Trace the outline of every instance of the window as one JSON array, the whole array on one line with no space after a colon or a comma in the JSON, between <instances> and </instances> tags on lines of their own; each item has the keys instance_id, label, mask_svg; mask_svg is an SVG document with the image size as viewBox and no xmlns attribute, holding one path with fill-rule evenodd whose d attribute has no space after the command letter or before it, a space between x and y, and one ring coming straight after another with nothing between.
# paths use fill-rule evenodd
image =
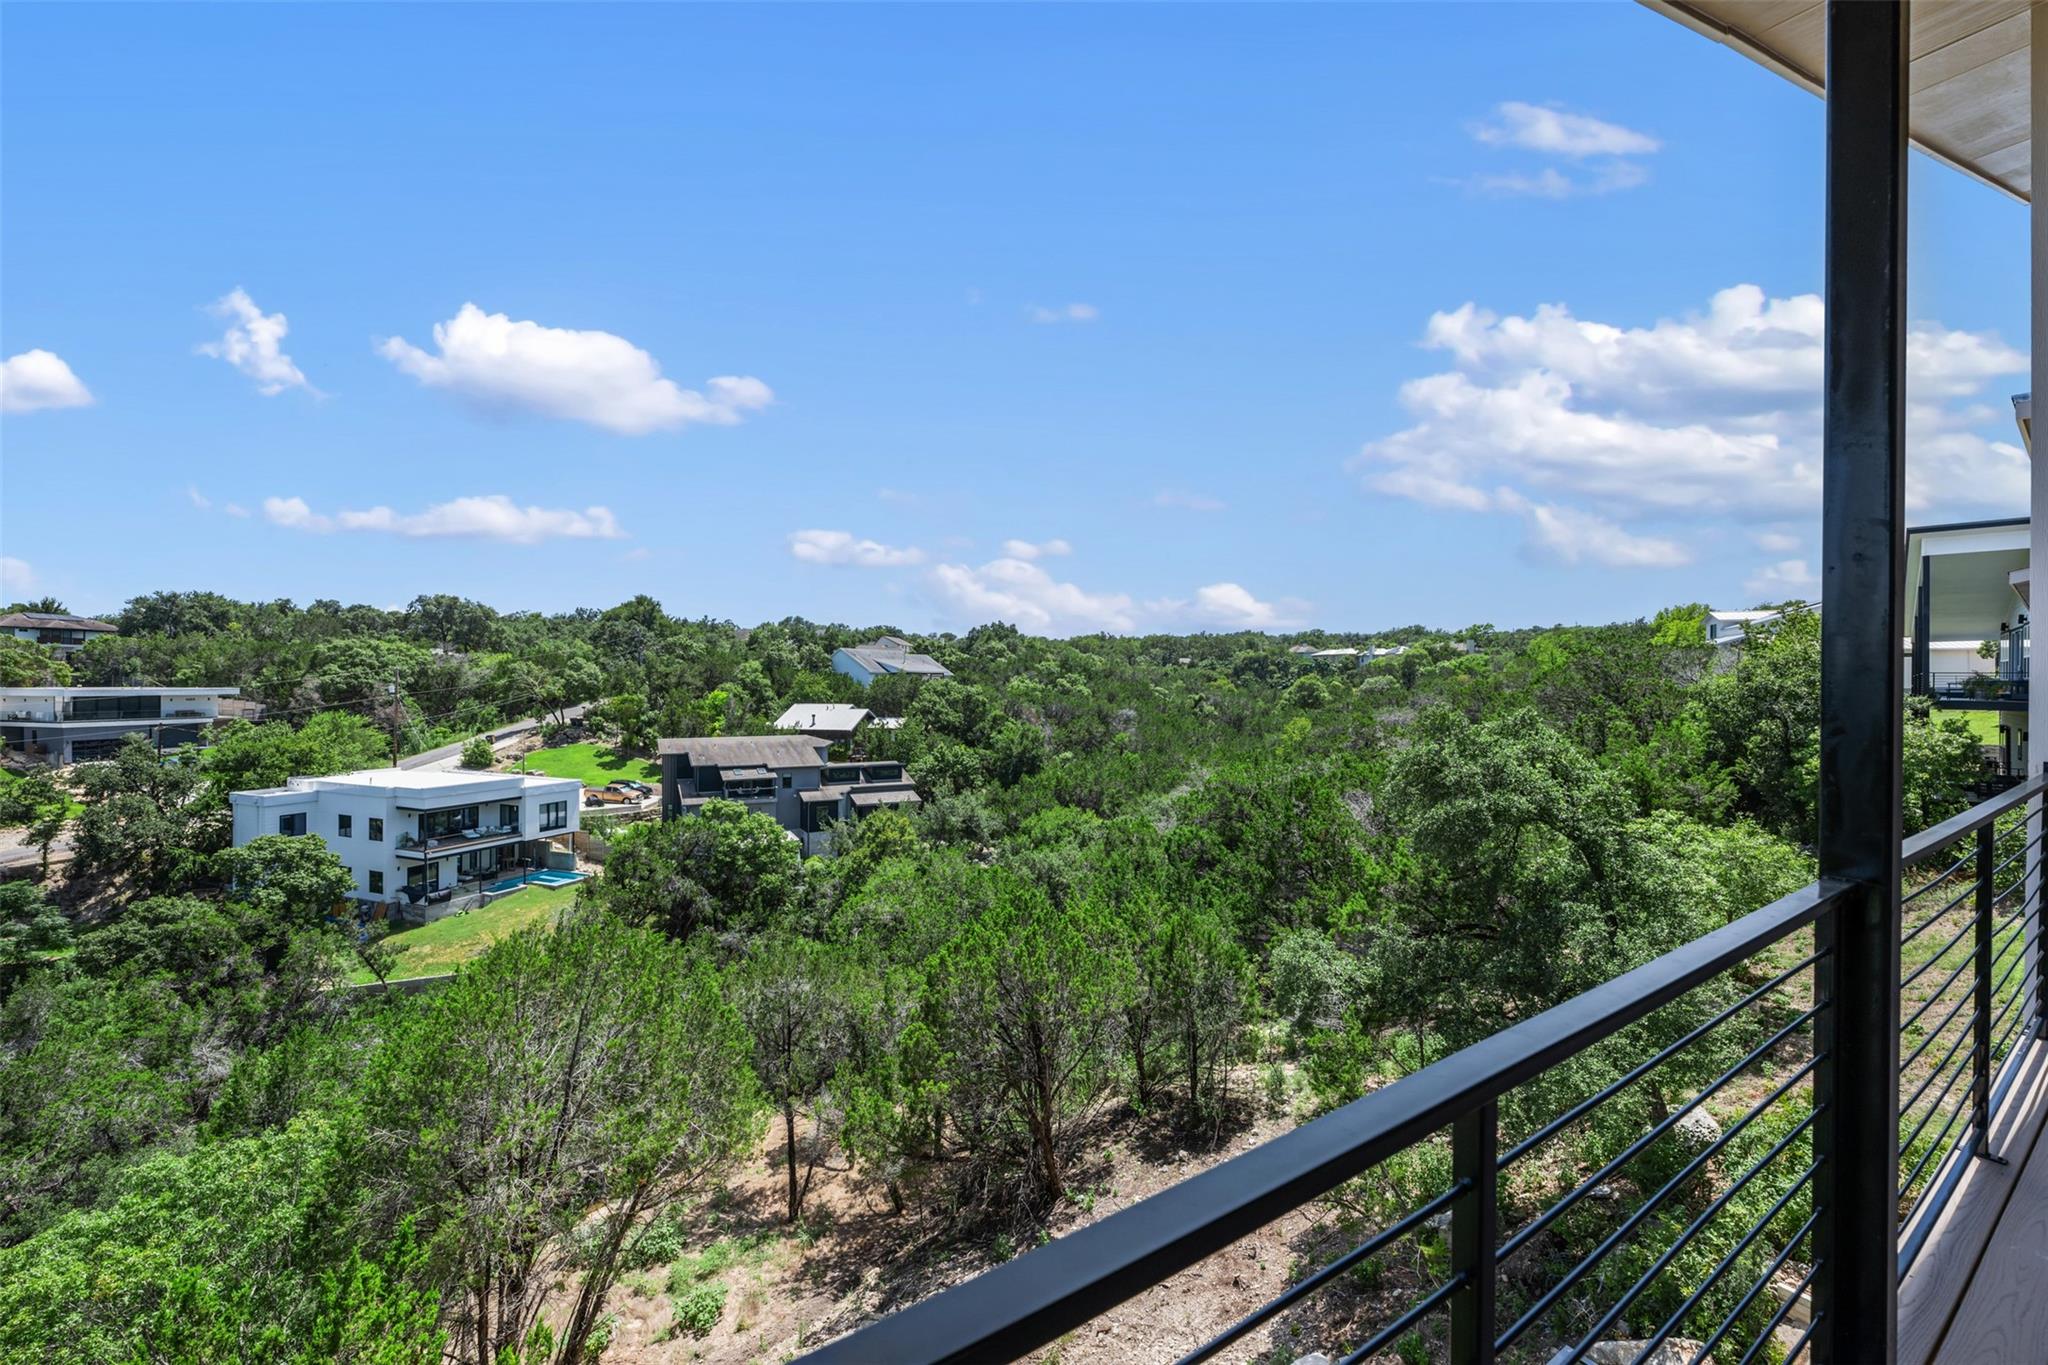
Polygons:
<instances>
[{"instance_id":1,"label":"window","mask_svg":"<svg viewBox=\"0 0 2048 1365\"><path fill-rule=\"evenodd\" d=\"M424 838L433 839L441 838L479 828L479 806L466 806L424 813L420 818L421 833Z\"/></svg>"},{"instance_id":2,"label":"window","mask_svg":"<svg viewBox=\"0 0 2048 1365\"><path fill-rule=\"evenodd\" d=\"M516 831L520 824L520 807L516 804L500 804L499 817L499 823L502 828Z\"/></svg>"},{"instance_id":3,"label":"window","mask_svg":"<svg viewBox=\"0 0 2048 1365\"><path fill-rule=\"evenodd\" d=\"M540 830L545 831L564 829L567 825L568 802L564 800L541 803L539 807L540 821Z\"/></svg>"},{"instance_id":4,"label":"window","mask_svg":"<svg viewBox=\"0 0 2048 1365\"><path fill-rule=\"evenodd\" d=\"M368 820L368 840L375 842L381 842L384 837L384 822L381 818L371 817Z\"/></svg>"},{"instance_id":5,"label":"window","mask_svg":"<svg viewBox=\"0 0 2048 1365\"><path fill-rule=\"evenodd\" d=\"M346 813L337 815L337 832L339 837L352 837L352 815Z\"/></svg>"},{"instance_id":6,"label":"window","mask_svg":"<svg viewBox=\"0 0 2048 1365\"><path fill-rule=\"evenodd\" d=\"M300 836L305 834L307 829L307 816L303 811L279 816L278 833L282 835Z\"/></svg>"},{"instance_id":7,"label":"window","mask_svg":"<svg viewBox=\"0 0 2048 1365\"><path fill-rule=\"evenodd\" d=\"M373 870L368 873L368 890L374 894L382 894L384 887L384 873L379 870Z\"/></svg>"},{"instance_id":8,"label":"window","mask_svg":"<svg viewBox=\"0 0 2048 1365\"><path fill-rule=\"evenodd\" d=\"M789 773L783 773L780 777L781 785L783 789L790 789L793 785L793 775Z\"/></svg>"},{"instance_id":9,"label":"window","mask_svg":"<svg viewBox=\"0 0 2048 1365\"><path fill-rule=\"evenodd\" d=\"M92 697L75 697L68 704L68 718L74 720L160 719L162 698L156 695L142 696Z\"/></svg>"}]
</instances>

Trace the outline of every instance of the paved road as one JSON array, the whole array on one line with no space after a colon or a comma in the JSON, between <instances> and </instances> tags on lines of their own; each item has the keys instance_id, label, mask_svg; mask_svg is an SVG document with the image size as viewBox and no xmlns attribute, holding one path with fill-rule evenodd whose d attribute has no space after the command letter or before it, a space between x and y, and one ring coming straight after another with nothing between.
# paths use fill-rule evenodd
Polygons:
<instances>
[{"instance_id":1,"label":"paved road","mask_svg":"<svg viewBox=\"0 0 2048 1365\"><path fill-rule=\"evenodd\" d=\"M401 759L398 765L402 769L439 771L452 770L458 767L464 740ZM539 728L544 721L540 718L529 718L486 732L495 749L500 749ZM564 714L569 721L580 719L587 709L586 704L567 708Z\"/></svg>"}]
</instances>

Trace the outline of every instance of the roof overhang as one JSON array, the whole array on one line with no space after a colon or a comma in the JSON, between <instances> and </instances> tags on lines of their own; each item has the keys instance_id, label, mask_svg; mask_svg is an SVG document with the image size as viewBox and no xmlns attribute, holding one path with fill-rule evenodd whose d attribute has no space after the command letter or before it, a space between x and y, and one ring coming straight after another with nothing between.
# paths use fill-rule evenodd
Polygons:
<instances>
[{"instance_id":1,"label":"roof overhang","mask_svg":"<svg viewBox=\"0 0 2048 1365\"><path fill-rule=\"evenodd\" d=\"M2024 202L2031 197L2031 160L2029 82L2031 5L2028 0L1952 0L1913 7L1910 40L1911 134L1915 145L1931 156ZM1638 0L1642 4L1725 45L1816 95L1824 94L1824 4L1819 0Z\"/></svg>"}]
</instances>

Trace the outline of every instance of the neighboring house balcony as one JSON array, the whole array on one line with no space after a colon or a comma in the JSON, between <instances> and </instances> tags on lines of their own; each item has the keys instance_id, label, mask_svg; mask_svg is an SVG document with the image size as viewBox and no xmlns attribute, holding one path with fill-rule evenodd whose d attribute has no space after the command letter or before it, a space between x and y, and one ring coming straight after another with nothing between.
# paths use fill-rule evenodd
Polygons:
<instances>
[{"instance_id":1,"label":"neighboring house balcony","mask_svg":"<svg viewBox=\"0 0 2048 1365\"><path fill-rule=\"evenodd\" d=\"M1958 709L2006 709L2024 712L2029 702L2028 680L2025 676L2008 677L1993 673L1930 673L1927 694L1944 707Z\"/></svg>"}]
</instances>

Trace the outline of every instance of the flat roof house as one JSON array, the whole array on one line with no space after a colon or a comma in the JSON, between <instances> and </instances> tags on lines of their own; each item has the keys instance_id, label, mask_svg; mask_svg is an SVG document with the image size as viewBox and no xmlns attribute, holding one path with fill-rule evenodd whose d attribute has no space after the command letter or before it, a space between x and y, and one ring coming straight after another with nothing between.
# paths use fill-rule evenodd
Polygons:
<instances>
[{"instance_id":1,"label":"flat roof house","mask_svg":"<svg viewBox=\"0 0 2048 1365\"><path fill-rule=\"evenodd\" d=\"M800 842L807 856L829 853L831 826L859 819L884 805L918 805L920 799L901 763L883 761L832 763L829 758L830 740L809 736L662 738L658 746L662 772L662 818L693 815L710 799L733 800L772 818Z\"/></svg>"},{"instance_id":2,"label":"flat roof house","mask_svg":"<svg viewBox=\"0 0 2048 1365\"><path fill-rule=\"evenodd\" d=\"M848 704L818 703L799 703L788 708L773 724L777 731L796 732L841 743L850 741L858 730L873 718L869 709Z\"/></svg>"},{"instance_id":3,"label":"flat roof house","mask_svg":"<svg viewBox=\"0 0 2048 1365\"><path fill-rule=\"evenodd\" d=\"M56 687L0 687L0 746L10 752L59 765L109 757L128 733L145 732L165 748L202 741L204 733L219 718L221 699L238 696L238 688Z\"/></svg>"},{"instance_id":4,"label":"flat roof house","mask_svg":"<svg viewBox=\"0 0 2048 1365\"><path fill-rule=\"evenodd\" d=\"M912 652L909 641L896 636L883 636L862 645L835 650L832 661L834 670L850 677L865 687L884 674L909 674L921 676L951 677L950 671L928 655Z\"/></svg>"},{"instance_id":5,"label":"flat roof house","mask_svg":"<svg viewBox=\"0 0 2048 1365\"><path fill-rule=\"evenodd\" d=\"M353 873L357 898L376 904L444 905L463 882L484 884L523 869L574 866L567 839L578 830L581 783L574 779L492 772L448 772L384 768L320 777L292 777L281 787L232 792L233 842L238 848L265 834L319 835Z\"/></svg>"},{"instance_id":6,"label":"flat roof house","mask_svg":"<svg viewBox=\"0 0 2048 1365\"><path fill-rule=\"evenodd\" d=\"M20 611L0 614L0 628L15 638L48 647L61 658L76 652L95 636L118 633L115 625L92 618L49 612Z\"/></svg>"}]
</instances>

